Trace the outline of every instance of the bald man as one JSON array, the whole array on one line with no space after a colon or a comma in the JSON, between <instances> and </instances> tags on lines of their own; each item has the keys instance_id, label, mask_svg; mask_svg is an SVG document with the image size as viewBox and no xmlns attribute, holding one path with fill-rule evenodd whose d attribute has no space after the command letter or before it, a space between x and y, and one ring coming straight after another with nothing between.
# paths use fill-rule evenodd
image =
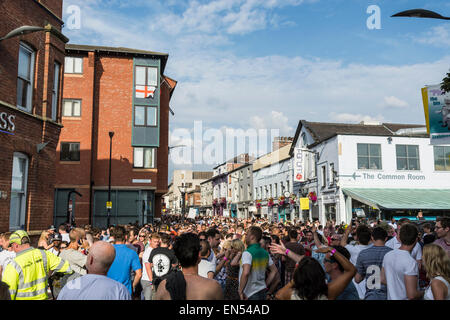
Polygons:
<instances>
[{"instance_id":1,"label":"bald man","mask_svg":"<svg viewBox=\"0 0 450 320\"><path fill-rule=\"evenodd\" d=\"M107 277L107 273L115 258L115 249L110 243L103 241L98 241L93 244L88 254L86 264L87 274L71 281L65 285L58 296L57 300L131 300L131 296L128 289L122 283Z\"/></svg>"}]
</instances>

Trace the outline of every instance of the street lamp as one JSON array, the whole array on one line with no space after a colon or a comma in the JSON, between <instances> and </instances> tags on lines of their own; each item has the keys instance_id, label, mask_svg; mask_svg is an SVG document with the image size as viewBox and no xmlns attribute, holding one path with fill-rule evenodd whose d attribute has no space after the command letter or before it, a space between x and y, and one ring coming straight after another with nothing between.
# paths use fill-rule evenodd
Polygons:
<instances>
[{"instance_id":1,"label":"street lamp","mask_svg":"<svg viewBox=\"0 0 450 320\"><path fill-rule=\"evenodd\" d=\"M78 192L74 190L73 190L68 193L67 208L67 223L73 226L75 226L74 220L73 209L71 198L72 193L74 193L81 197L83 196Z\"/></svg>"},{"instance_id":2,"label":"street lamp","mask_svg":"<svg viewBox=\"0 0 450 320\"><path fill-rule=\"evenodd\" d=\"M112 139L114 135L114 132L109 132L110 142L110 146L109 165L109 173L108 192L108 196L107 215L107 229L110 225L110 221L111 203L111 168L112 148Z\"/></svg>"},{"instance_id":3,"label":"street lamp","mask_svg":"<svg viewBox=\"0 0 450 320\"><path fill-rule=\"evenodd\" d=\"M413 9L411 10L403 11L395 14L390 17L410 17L425 18L429 18L446 20L450 20L450 17L445 17L435 12L429 10L421 9Z\"/></svg>"},{"instance_id":4,"label":"street lamp","mask_svg":"<svg viewBox=\"0 0 450 320\"><path fill-rule=\"evenodd\" d=\"M44 31L47 30L47 29L43 27L31 26L22 26L20 27L15 29L10 32L5 36L0 38L0 42L1 41L18 36L36 32L40 31Z\"/></svg>"},{"instance_id":5,"label":"street lamp","mask_svg":"<svg viewBox=\"0 0 450 320\"><path fill-rule=\"evenodd\" d=\"M181 192L182 198L182 208L181 206L182 214L182 223L184 223L185 213L185 196L187 188L187 185L184 183L183 182L181 186L178 186L179 191Z\"/></svg>"}]
</instances>

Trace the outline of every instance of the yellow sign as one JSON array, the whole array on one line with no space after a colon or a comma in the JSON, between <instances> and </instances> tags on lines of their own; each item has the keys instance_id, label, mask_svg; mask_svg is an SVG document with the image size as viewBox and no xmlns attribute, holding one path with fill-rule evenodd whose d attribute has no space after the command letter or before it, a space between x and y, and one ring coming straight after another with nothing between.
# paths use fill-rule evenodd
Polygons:
<instances>
[{"instance_id":1,"label":"yellow sign","mask_svg":"<svg viewBox=\"0 0 450 320\"><path fill-rule=\"evenodd\" d=\"M301 210L309 210L309 201L310 201L308 197L304 198L300 198L300 206Z\"/></svg>"},{"instance_id":2,"label":"yellow sign","mask_svg":"<svg viewBox=\"0 0 450 320\"><path fill-rule=\"evenodd\" d=\"M108 209L112 209L112 201L107 201L106 204L106 208Z\"/></svg>"},{"instance_id":3,"label":"yellow sign","mask_svg":"<svg viewBox=\"0 0 450 320\"><path fill-rule=\"evenodd\" d=\"M430 127L429 116L428 97L428 89L426 88L422 88L421 91L422 91L422 95L423 101L424 111L426 123L427 129L427 133L430 134Z\"/></svg>"}]
</instances>

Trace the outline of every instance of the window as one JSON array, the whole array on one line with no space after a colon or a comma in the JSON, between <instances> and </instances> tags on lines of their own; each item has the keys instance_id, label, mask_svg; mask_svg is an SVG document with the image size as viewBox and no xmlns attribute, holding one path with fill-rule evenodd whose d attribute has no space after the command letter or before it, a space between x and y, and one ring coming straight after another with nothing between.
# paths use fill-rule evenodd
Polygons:
<instances>
[{"instance_id":1,"label":"window","mask_svg":"<svg viewBox=\"0 0 450 320\"><path fill-rule=\"evenodd\" d=\"M81 115L81 100L65 99L63 101L63 110L62 115L65 117L80 117Z\"/></svg>"},{"instance_id":2,"label":"window","mask_svg":"<svg viewBox=\"0 0 450 320\"><path fill-rule=\"evenodd\" d=\"M134 148L134 167L137 168L155 168L156 166L155 155L156 157L156 149L154 148L146 148L140 147L138 148Z\"/></svg>"},{"instance_id":3,"label":"window","mask_svg":"<svg viewBox=\"0 0 450 320\"><path fill-rule=\"evenodd\" d=\"M34 69L35 53L32 49L23 43L20 43L18 65L17 95L17 106L22 109L31 112L32 108L32 94Z\"/></svg>"},{"instance_id":4,"label":"window","mask_svg":"<svg viewBox=\"0 0 450 320\"><path fill-rule=\"evenodd\" d=\"M21 153L14 153L13 160L12 178L11 189L10 212L10 221L9 226L11 231L20 229L24 229L25 225L26 207L27 182L28 168L28 157Z\"/></svg>"},{"instance_id":5,"label":"window","mask_svg":"<svg viewBox=\"0 0 450 320\"><path fill-rule=\"evenodd\" d=\"M397 163L397 170L420 170L419 157L419 149L417 145L396 145Z\"/></svg>"},{"instance_id":6,"label":"window","mask_svg":"<svg viewBox=\"0 0 450 320\"><path fill-rule=\"evenodd\" d=\"M64 72L67 74L82 74L83 72L83 58L81 57L65 57L65 65Z\"/></svg>"},{"instance_id":7,"label":"window","mask_svg":"<svg viewBox=\"0 0 450 320\"><path fill-rule=\"evenodd\" d=\"M135 94L136 98L143 98L154 97L154 93L156 88L158 84L158 70L156 67L136 66L135 71L135 83L136 89Z\"/></svg>"},{"instance_id":8,"label":"window","mask_svg":"<svg viewBox=\"0 0 450 320\"><path fill-rule=\"evenodd\" d=\"M248 184L247 187L248 194L247 199L251 199L252 197L252 190L250 184Z\"/></svg>"},{"instance_id":9,"label":"window","mask_svg":"<svg viewBox=\"0 0 450 320\"><path fill-rule=\"evenodd\" d=\"M76 142L62 142L61 144L60 159L62 161L80 161L80 143Z\"/></svg>"},{"instance_id":10,"label":"window","mask_svg":"<svg viewBox=\"0 0 450 320\"><path fill-rule=\"evenodd\" d=\"M326 184L326 177L327 179L326 170L326 166L322 166L321 168L322 178L321 176L322 180L322 188L325 188Z\"/></svg>"},{"instance_id":11,"label":"window","mask_svg":"<svg viewBox=\"0 0 450 320\"><path fill-rule=\"evenodd\" d=\"M329 183L330 185L334 185L335 181L335 176L334 163L331 163L329 166L329 173L330 181Z\"/></svg>"},{"instance_id":12,"label":"window","mask_svg":"<svg viewBox=\"0 0 450 320\"><path fill-rule=\"evenodd\" d=\"M59 99L59 84L60 64L56 61L54 64L54 78L52 94L52 112L51 116L52 120L56 120L57 116L57 110Z\"/></svg>"},{"instance_id":13,"label":"window","mask_svg":"<svg viewBox=\"0 0 450 320\"><path fill-rule=\"evenodd\" d=\"M450 146L434 146L434 158L435 170L438 171L450 171Z\"/></svg>"},{"instance_id":14,"label":"window","mask_svg":"<svg viewBox=\"0 0 450 320\"><path fill-rule=\"evenodd\" d=\"M156 107L146 106L135 106L135 117L134 122L135 126L157 126L157 109Z\"/></svg>"},{"instance_id":15,"label":"window","mask_svg":"<svg viewBox=\"0 0 450 320\"><path fill-rule=\"evenodd\" d=\"M358 169L365 169L380 170L382 169L381 156L381 144L361 144L357 143Z\"/></svg>"}]
</instances>

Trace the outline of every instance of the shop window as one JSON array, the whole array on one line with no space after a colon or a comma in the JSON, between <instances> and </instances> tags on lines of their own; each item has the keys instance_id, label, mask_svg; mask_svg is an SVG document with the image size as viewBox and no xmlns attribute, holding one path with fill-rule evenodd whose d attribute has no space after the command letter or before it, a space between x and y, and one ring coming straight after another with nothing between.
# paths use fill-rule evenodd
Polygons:
<instances>
[{"instance_id":1,"label":"shop window","mask_svg":"<svg viewBox=\"0 0 450 320\"><path fill-rule=\"evenodd\" d=\"M381 144L363 144L357 143L357 147L358 169L371 170L382 170L381 151Z\"/></svg>"},{"instance_id":2,"label":"shop window","mask_svg":"<svg viewBox=\"0 0 450 320\"><path fill-rule=\"evenodd\" d=\"M62 161L80 161L80 143L78 142L62 142L61 144L60 159Z\"/></svg>"},{"instance_id":3,"label":"shop window","mask_svg":"<svg viewBox=\"0 0 450 320\"><path fill-rule=\"evenodd\" d=\"M419 155L419 147L416 145L396 145L397 168L397 170L420 170Z\"/></svg>"}]
</instances>

